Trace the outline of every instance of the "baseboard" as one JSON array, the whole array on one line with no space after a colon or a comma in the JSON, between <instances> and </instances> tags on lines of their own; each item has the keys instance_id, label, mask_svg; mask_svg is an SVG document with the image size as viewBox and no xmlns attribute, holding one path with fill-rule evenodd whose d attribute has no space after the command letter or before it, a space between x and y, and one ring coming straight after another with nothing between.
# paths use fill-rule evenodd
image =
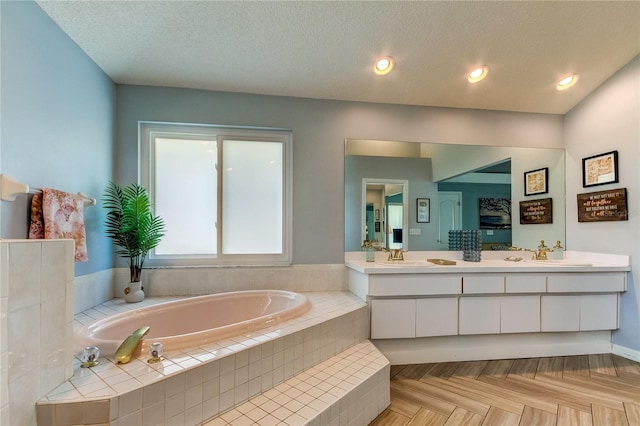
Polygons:
<instances>
[{"instance_id":1,"label":"baseboard","mask_svg":"<svg viewBox=\"0 0 640 426\"><path fill-rule=\"evenodd\" d=\"M640 362L640 351L634 350L620 345L612 344L612 353L619 356L638 362Z\"/></svg>"},{"instance_id":2,"label":"baseboard","mask_svg":"<svg viewBox=\"0 0 640 426\"><path fill-rule=\"evenodd\" d=\"M407 339L371 340L374 344L389 360L392 365L428 363L436 362L469 361L499 359L562 356L607 353L611 353L610 332L606 331L546 333L453 336Z\"/></svg>"}]
</instances>

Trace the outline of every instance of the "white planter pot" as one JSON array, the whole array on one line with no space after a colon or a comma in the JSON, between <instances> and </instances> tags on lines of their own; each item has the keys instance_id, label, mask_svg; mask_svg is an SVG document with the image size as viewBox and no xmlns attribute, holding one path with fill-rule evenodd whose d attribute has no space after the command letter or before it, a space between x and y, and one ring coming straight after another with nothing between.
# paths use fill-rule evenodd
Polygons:
<instances>
[{"instance_id":1,"label":"white planter pot","mask_svg":"<svg viewBox=\"0 0 640 426\"><path fill-rule=\"evenodd\" d=\"M124 290L124 298L126 302L131 303L135 303L144 300L145 296L144 292L142 288L142 282L130 282L128 286Z\"/></svg>"}]
</instances>

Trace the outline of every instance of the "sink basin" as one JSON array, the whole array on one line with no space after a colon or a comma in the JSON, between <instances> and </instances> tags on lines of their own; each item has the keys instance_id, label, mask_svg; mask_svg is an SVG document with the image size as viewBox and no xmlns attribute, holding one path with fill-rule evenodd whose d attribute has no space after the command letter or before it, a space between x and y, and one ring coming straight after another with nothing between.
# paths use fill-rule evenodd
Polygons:
<instances>
[{"instance_id":1,"label":"sink basin","mask_svg":"<svg viewBox=\"0 0 640 426\"><path fill-rule=\"evenodd\" d=\"M576 260L558 259L536 260L530 259L532 260L525 260L525 262L537 264L542 265L548 265L569 266L592 266L592 263L579 261Z\"/></svg>"},{"instance_id":2,"label":"sink basin","mask_svg":"<svg viewBox=\"0 0 640 426\"><path fill-rule=\"evenodd\" d=\"M413 267L418 266L423 267L434 266L429 263L425 261L409 261L405 260L403 261L384 261L376 262L376 264L384 266L403 267Z\"/></svg>"}]
</instances>

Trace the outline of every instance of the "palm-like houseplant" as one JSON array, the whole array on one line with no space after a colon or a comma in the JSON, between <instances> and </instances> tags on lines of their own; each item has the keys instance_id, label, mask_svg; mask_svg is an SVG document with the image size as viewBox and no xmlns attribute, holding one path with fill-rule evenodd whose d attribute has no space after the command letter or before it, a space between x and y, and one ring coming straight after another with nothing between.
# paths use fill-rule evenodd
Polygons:
<instances>
[{"instance_id":1,"label":"palm-like houseplant","mask_svg":"<svg viewBox=\"0 0 640 426\"><path fill-rule=\"evenodd\" d=\"M126 186L122 187L111 181L106 188L103 199L107 214L105 222L107 235L119 248L115 253L121 257L129 259L130 277L131 282L140 282L142 268L147 256L148 252L157 246L164 235L164 223L161 217L153 215L152 206L145 188L136 183L132 183Z\"/></svg>"}]
</instances>

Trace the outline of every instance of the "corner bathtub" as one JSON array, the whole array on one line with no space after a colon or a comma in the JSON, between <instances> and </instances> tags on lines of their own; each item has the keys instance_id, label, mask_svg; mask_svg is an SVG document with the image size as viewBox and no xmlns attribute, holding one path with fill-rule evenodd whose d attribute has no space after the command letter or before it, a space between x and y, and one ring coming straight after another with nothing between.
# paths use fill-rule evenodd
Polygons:
<instances>
[{"instance_id":1,"label":"corner bathtub","mask_svg":"<svg viewBox=\"0 0 640 426\"><path fill-rule=\"evenodd\" d=\"M257 329L267 327L303 314L311 308L311 304L305 296L294 292L275 290L257 290L255 291L241 291L194 297L136 309L111 316L79 329L74 334L74 349L81 350L86 346L96 346L100 349L102 356L112 356L125 338L142 326L149 326L150 330L142 343L140 350L143 354L152 342L162 342L166 351L200 346Z\"/></svg>"}]
</instances>

